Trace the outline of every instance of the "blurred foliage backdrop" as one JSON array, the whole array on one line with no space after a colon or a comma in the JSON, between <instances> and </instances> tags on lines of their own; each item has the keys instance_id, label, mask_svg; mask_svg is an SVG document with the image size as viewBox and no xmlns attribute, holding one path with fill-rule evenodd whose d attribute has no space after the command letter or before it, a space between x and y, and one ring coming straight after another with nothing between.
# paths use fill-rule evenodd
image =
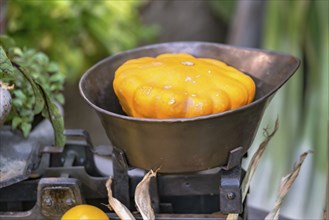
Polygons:
<instances>
[{"instance_id":1,"label":"blurred foliage backdrop","mask_svg":"<svg viewBox=\"0 0 329 220\"><path fill-rule=\"evenodd\" d=\"M278 93L268 107L260 127L264 128L273 125L276 118L279 117L280 123L280 128L268 147L251 186L250 204L263 208L273 208L274 200L282 177L288 173L301 152L307 150L312 150L313 154L307 159L297 180L285 201L282 212L293 219L321 219L325 208L327 167L328 159L328 126L329 82L328 78L329 74L328 68L329 34L328 1L317 0L313 1L282 1L270 0L265 2L262 27L260 47L271 50L281 51L298 57L301 61L301 65L298 71ZM255 1L224 1L210 1L216 11L223 16L232 27L234 18L240 15L239 6L251 11L250 7L255 6ZM255 149L263 138L263 132L260 128L252 148ZM251 20L245 22L253 25L252 17L256 15L251 15Z\"/></svg>"},{"instance_id":2,"label":"blurred foliage backdrop","mask_svg":"<svg viewBox=\"0 0 329 220\"><path fill-rule=\"evenodd\" d=\"M326 184L327 166L328 160L327 156L328 144L328 106L329 102L328 93L329 72L328 68L329 52L329 19L328 15L329 7L329 1L314 0L316 1L268 1L266 9L263 33L263 48L277 50L289 53L301 59L302 63L299 70L295 75L279 93L269 108L267 116L264 121L273 121L277 114L282 124L269 149L268 153L264 159L271 169L271 173L268 182L278 186L281 177L290 169L298 154L307 149L313 150L313 155L307 161L293 190L286 201L283 211L289 213L295 218L303 219L320 219L324 208ZM264 180L264 174L260 173L255 183ZM274 192L273 188L268 188L267 194ZM262 202L259 198L259 205L266 201L263 196ZM299 213L294 215L291 213Z\"/></svg>"},{"instance_id":3,"label":"blurred foliage backdrop","mask_svg":"<svg viewBox=\"0 0 329 220\"><path fill-rule=\"evenodd\" d=\"M251 187L250 204L263 208L272 208L280 180L292 167L301 151L309 149L313 150L313 155L306 160L299 177L286 200L282 212L290 217L300 219L320 219L324 206L325 195L327 154L328 116L328 40L328 0L318 0L284 1L268 0L264 6L259 46L263 48L285 52L300 58L302 62L299 70L294 76L279 92L268 107L260 128L273 125L276 118L280 118L280 128L267 150ZM145 1L112 1L46 1L31 0L27 1L11 0L6 3L6 33L14 38L18 44L43 50L53 59L61 64L62 71L72 80L77 80L85 69L105 56L137 46L141 42L150 42L154 37L156 32L154 28L146 27L140 23L138 7ZM237 9L242 3L246 4L247 0L215 0L207 1L216 14L230 26L239 14ZM261 141L263 137L262 130L260 129L250 153ZM184 26L182 31L188 27ZM253 24L250 20L249 25Z\"/></svg>"},{"instance_id":4,"label":"blurred foliage backdrop","mask_svg":"<svg viewBox=\"0 0 329 220\"><path fill-rule=\"evenodd\" d=\"M142 25L139 19L138 8L143 2L141 1L91 1L79 0L75 1L65 0L53 1L33 0L11 0L6 2L6 22L5 33L14 38L18 45L23 45L41 50L50 56L51 59L58 61L69 82L78 79L86 69L104 57L117 52L133 48L140 42L152 39L155 35L154 29Z\"/></svg>"}]
</instances>

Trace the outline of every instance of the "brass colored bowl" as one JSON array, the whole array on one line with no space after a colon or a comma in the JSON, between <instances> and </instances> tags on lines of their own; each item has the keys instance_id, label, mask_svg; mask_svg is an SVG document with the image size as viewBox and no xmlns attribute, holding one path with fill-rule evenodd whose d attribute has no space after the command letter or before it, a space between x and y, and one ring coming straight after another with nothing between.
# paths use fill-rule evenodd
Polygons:
<instances>
[{"instance_id":1,"label":"brass colored bowl","mask_svg":"<svg viewBox=\"0 0 329 220\"><path fill-rule=\"evenodd\" d=\"M130 166L136 167L148 170L160 167L160 173L175 173L199 171L226 165L228 161L229 152L241 145L244 153L250 147L260 123L264 110L275 93L293 74L299 66L299 60L289 55L270 51L237 47L214 43L196 42L177 42L173 43L165 43L146 46L120 53L102 60L87 71L80 80L80 92L89 105L97 111L108 137L114 146L124 151ZM198 57L207 57L221 60L251 76L257 85L255 100L250 104L237 109L221 113L191 118L171 119L145 119L129 117L123 113L112 86L115 71L121 64L130 59L147 56L156 56L163 53L188 53Z\"/></svg>"}]
</instances>

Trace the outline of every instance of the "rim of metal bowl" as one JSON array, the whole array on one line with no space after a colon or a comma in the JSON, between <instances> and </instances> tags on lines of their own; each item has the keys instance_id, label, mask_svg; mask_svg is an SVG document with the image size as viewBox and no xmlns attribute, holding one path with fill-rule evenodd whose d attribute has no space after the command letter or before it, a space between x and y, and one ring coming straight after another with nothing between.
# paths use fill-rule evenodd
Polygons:
<instances>
[{"instance_id":1,"label":"rim of metal bowl","mask_svg":"<svg viewBox=\"0 0 329 220\"><path fill-rule=\"evenodd\" d=\"M115 117L127 120L149 122L163 122L167 123L184 122L200 120L223 116L234 113L239 112L258 104L264 101L273 94L281 87L291 78L293 74L298 68L300 64L300 60L293 56L289 55L285 53L278 52L261 49L233 46L225 44L194 41L187 41L185 42L174 42L154 44L149 45L140 47L134 49L123 51L103 59L98 62L88 69L83 75L80 79L79 83L79 87L80 93L90 106L96 110L102 113ZM170 45L172 46L176 44L176 45L197 44L202 44L212 46L219 45L222 47L241 49L251 50L260 52L264 53L265 52L269 54L278 55L289 56L296 60L296 65L292 69L292 73L278 85L265 95L256 100L251 102L251 103L235 109L213 114L206 115L188 118L170 118L166 119L146 118L139 118L121 114L115 113L99 107L88 99L85 94L82 87L83 82L97 67L102 65L110 60L120 56L124 56L130 53L146 49L151 49L156 47Z\"/></svg>"}]
</instances>

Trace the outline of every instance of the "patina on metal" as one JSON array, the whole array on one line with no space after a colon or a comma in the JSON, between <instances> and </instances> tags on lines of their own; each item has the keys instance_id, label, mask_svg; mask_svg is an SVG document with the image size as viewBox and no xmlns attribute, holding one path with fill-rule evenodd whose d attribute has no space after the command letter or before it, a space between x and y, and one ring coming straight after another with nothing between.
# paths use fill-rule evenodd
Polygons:
<instances>
[{"instance_id":1,"label":"patina on metal","mask_svg":"<svg viewBox=\"0 0 329 220\"><path fill-rule=\"evenodd\" d=\"M293 74L299 66L299 60L289 55L269 51L237 47L214 43L198 42L176 42L151 45L120 53L102 60L87 71L82 77L79 85L82 96L91 107L95 109L99 116L106 132L113 145L123 150L127 158L129 165L147 170L159 168L161 173L177 173L198 171L226 165L231 150L241 146L245 154L253 141L265 108L275 93ZM255 100L250 104L237 109L221 113L191 118L167 119L144 119L130 117L124 114L113 90L113 80L116 69L123 63L130 59L147 56L153 57L163 53L188 53L198 57L207 57L221 60L251 76L255 82L257 87Z\"/></svg>"},{"instance_id":2,"label":"patina on metal","mask_svg":"<svg viewBox=\"0 0 329 220\"><path fill-rule=\"evenodd\" d=\"M82 204L83 203L80 189L78 180L71 178L42 178L38 185L38 200L37 204L42 207L39 207L41 211L42 215L48 218L59 218L69 209L73 207L78 204Z\"/></svg>"}]
</instances>

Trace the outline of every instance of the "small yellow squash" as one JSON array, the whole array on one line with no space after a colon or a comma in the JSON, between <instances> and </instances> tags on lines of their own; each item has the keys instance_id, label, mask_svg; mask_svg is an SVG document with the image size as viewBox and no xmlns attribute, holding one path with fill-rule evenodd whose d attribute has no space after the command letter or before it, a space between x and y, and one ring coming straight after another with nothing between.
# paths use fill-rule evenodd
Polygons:
<instances>
[{"instance_id":1,"label":"small yellow squash","mask_svg":"<svg viewBox=\"0 0 329 220\"><path fill-rule=\"evenodd\" d=\"M129 60L123 64L116 70L115 77L113 84L114 90L124 111L130 116L141 118L186 118L218 113L237 108L252 102L255 94L255 84L251 77L232 67L218 60L207 58L196 58L188 54L161 54L155 58L149 57L145 57Z\"/></svg>"}]
</instances>

